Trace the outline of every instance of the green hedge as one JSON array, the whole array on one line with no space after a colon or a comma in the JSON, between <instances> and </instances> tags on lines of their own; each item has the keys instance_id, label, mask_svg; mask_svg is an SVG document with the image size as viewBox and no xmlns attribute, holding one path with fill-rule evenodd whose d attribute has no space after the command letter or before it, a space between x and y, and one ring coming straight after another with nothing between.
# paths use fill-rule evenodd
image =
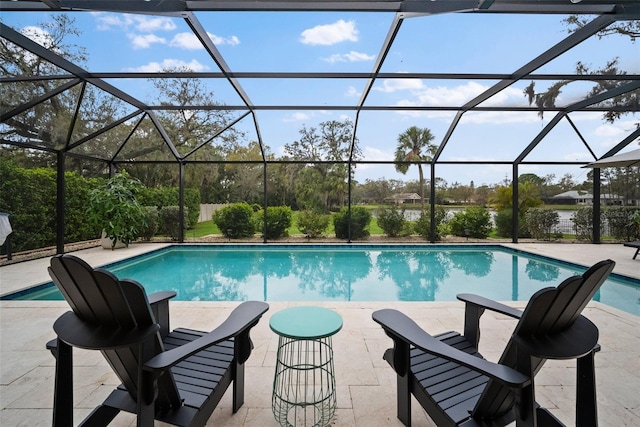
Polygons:
<instances>
[{"instance_id":1,"label":"green hedge","mask_svg":"<svg viewBox=\"0 0 640 427\"><path fill-rule=\"evenodd\" d=\"M491 216L488 210L482 207L471 207L460 212L456 212L453 217L449 222L449 225L451 233L456 236L469 237L483 239L489 236L492 229Z\"/></svg>"},{"instance_id":2,"label":"green hedge","mask_svg":"<svg viewBox=\"0 0 640 427\"><path fill-rule=\"evenodd\" d=\"M298 217L298 228L302 233L311 238L323 236L328 226L331 216L314 210L304 210L299 212Z\"/></svg>"},{"instance_id":3,"label":"green hedge","mask_svg":"<svg viewBox=\"0 0 640 427\"><path fill-rule=\"evenodd\" d=\"M0 212L9 213L13 232L11 236L12 251L17 252L56 246L56 170L44 168L25 169L15 166L10 160L0 158ZM89 191L97 185L98 180L87 180L71 172L66 172L65 177L65 242L72 242L98 238L86 220L86 209Z\"/></svg>"},{"instance_id":4,"label":"green hedge","mask_svg":"<svg viewBox=\"0 0 640 427\"><path fill-rule=\"evenodd\" d=\"M632 241L640 239L640 228L636 222L636 216L640 209L635 207L615 206L610 206L603 210L604 215L609 225L611 236L619 240L628 241Z\"/></svg>"},{"instance_id":5,"label":"green hedge","mask_svg":"<svg viewBox=\"0 0 640 427\"><path fill-rule=\"evenodd\" d=\"M540 240L553 240L551 239L562 237L562 233L554 233L553 228L559 224L559 215L555 210L540 208L530 208L525 214L524 218L526 227L530 232L533 238Z\"/></svg>"},{"instance_id":6,"label":"green hedge","mask_svg":"<svg viewBox=\"0 0 640 427\"><path fill-rule=\"evenodd\" d=\"M170 236L174 240L179 240L180 236L180 211L179 206L165 206L158 210L159 226L159 233ZM188 210L185 206L184 217L184 228L187 229L188 217Z\"/></svg>"},{"instance_id":7,"label":"green hedge","mask_svg":"<svg viewBox=\"0 0 640 427\"><path fill-rule=\"evenodd\" d=\"M407 222L404 209L399 210L394 208L382 208L378 210L377 218L377 222L387 236L392 237L396 237L402 235L407 228L406 226Z\"/></svg>"},{"instance_id":8,"label":"green hedge","mask_svg":"<svg viewBox=\"0 0 640 427\"><path fill-rule=\"evenodd\" d=\"M179 189L176 187L164 187L160 188L145 188L141 190L137 197L140 204L144 206L155 206L160 209L166 206L179 206ZM198 189L186 188L184 191L184 201L185 211L189 211L187 228L192 228L198 222L200 211L200 193Z\"/></svg>"},{"instance_id":9,"label":"green hedge","mask_svg":"<svg viewBox=\"0 0 640 427\"><path fill-rule=\"evenodd\" d=\"M229 205L215 211L212 218L217 227L219 228L224 236L230 238L252 237L255 233L254 209L247 203L237 203Z\"/></svg>"},{"instance_id":10,"label":"green hedge","mask_svg":"<svg viewBox=\"0 0 640 427\"><path fill-rule=\"evenodd\" d=\"M351 216L350 239L359 239L370 235L368 228L371 221L371 213L365 208L361 206L351 207ZM349 211L348 207L344 207L340 212L335 214L333 218L335 232L336 238L345 239L349 238Z\"/></svg>"},{"instance_id":11,"label":"green hedge","mask_svg":"<svg viewBox=\"0 0 640 427\"><path fill-rule=\"evenodd\" d=\"M447 221L447 211L441 206L435 206L435 232L434 241L440 241L445 234L447 234L449 227ZM414 229L416 233L426 240L430 240L431 224L430 212L423 212L414 225Z\"/></svg>"},{"instance_id":12,"label":"green hedge","mask_svg":"<svg viewBox=\"0 0 640 427\"><path fill-rule=\"evenodd\" d=\"M293 216L291 208L286 206L268 206L266 212L266 237L269 239L275 239L288 236L288 229L292 224L292 216ZM255 214L257 228L260 232L265 230L264 223L264 211L259 209Z\"/></svg>"}]
</instances>

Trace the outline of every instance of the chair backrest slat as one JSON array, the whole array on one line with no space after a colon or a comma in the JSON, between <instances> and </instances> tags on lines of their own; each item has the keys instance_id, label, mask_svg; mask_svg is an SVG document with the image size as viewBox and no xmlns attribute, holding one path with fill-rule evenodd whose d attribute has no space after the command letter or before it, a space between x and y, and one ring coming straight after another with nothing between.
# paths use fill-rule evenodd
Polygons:
<instances>
[{"instance_id":1,"label":"chair backrest slat","mask_svg":"<svg viewBox=\"0 0 640 427\"><path fill-rule=\"evenodd\" d=\"M82 320L90 324L124 330L129 330L139 327L146 327L156 322L144 288L138 282L131 280L120 280L109 271L102 269L94 269L83 260L72 255L58 255L51 259L50 275L77 316ZM140 348L138 344L101 351L133 399L137 399ZM167 372L159 378L157 405L180 405L180 397L172 373ZM153 355L163 352L163 346L160 336L156 334L153 345Z\"/></svg>"},{"instance_id":2,"label":"chair backrest slat","mask_svg":"<svg viewBox=\"0 0 640 427\"><path fill-rule=\"evenodd\" d=\"M51 264L48 270L52 279L67 301L76 315L80 318L87 321L95 323L97 319L90 307L85 296L76 282L76 278L72 276L67 266L63 261L63 257L55 257L51 259Z\"/></svg>"},{"instance_id":3,"label":"chair backrest slat","mask_svg":"<svg viewBox=\"0 0 640 427\"><path fill-rule=\"evenodd\" d=\"M615 264L611 259L597 263L587 270L583 275L570 277L565 280L556 288L552 287L541 289L532 296L523 312L521 317L512 335L524 340L543 337L547 338L571 328L589 302L612 271ZM490 380L472 413L474 417L483 418L488 418L501 416L513 407L515 400L514 391L494 380ZM517 369L518 347L512 338L508 343L498 363ZM546 359L530 356L530 366L531 372L522 372L527 375L535 375L542 367Z\"/></svg>"}]
</instances>

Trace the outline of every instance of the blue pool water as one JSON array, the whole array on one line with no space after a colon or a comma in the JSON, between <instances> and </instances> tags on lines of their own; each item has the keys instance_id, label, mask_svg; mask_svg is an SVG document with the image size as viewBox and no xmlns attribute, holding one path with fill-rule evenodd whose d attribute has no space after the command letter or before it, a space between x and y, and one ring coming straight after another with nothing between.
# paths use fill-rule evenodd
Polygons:
<instances>
[{"instance_id":1,"label":"blue pool water","mask_svg":"<svg viewBox=\"0 0 640 427\"><path fill-rule=\"evenodd\" d=\"M454 301L458 293L475 293L499 301L525 301L540 288L556 285L569 276L582 273L583 267L497 246L352 246L231 246L181 245L166 248L110 265L105 267L121 278L132 278L143 284L148 293L172 289L177 292L176 300L201 301L234 301L251 300L278 301ZM640 280L612 276L593 299L633 314L640 315ZM10 299L63 299L54 285L48 284L35 291L11 295Z\"/></svg>"}]
</instances>

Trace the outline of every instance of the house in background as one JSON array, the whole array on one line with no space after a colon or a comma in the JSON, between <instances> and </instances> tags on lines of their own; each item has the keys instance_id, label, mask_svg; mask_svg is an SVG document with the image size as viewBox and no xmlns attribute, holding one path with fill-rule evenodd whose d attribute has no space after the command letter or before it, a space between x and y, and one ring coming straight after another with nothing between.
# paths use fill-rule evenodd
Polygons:
<instances>
[{"instance_id":1,"label":"house in background","mask_svg":"<svg viewBox=\"0 0 640 427\"><path fill-rule=\"evenodd\" d=\"M573 205L571 204L580 205L593 205L593 195L585 191L581 191L571 190L573 191L568 191L558 194L546 199L545 202L548 204L558 204Z\"/></svg>"},{"instance_id":2,"label":"house in background","mask_svg":"<svg viewBox=\"0 0 640 427\"><path fill-rule=\"evenodd\" d=\"M569 205L593 205L593 195L585 191L579 191L573 190L558 194L546 199L544 203L558 205L562 204ZM621 196L609 194L601 194L600 200L602 205L623 205L623 200Z\"/></svg>"},{"instance_id":3,"label":"house in background","mask_svg":"<svg viewBox=\"0 0 640 427\"><path fill-rule=\"evenodd\" d=\"M385 198L384 201L387 203L393 203L397 205L408 203L418 203L421 199L420 195L416 193L398 193Z\"/></svg>"}]
</instances>

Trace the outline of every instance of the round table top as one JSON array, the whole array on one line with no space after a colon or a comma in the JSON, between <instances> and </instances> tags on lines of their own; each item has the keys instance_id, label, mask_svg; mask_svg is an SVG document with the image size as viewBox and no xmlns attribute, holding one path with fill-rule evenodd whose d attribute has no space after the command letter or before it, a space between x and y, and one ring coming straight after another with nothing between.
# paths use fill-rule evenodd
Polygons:
<instances>
[{"instance_id":1,"label":"round table top","mask_svg":"<svg viewBox=\"0 0 640 427\"><path fill-rule=\"evenodd\" d=\"M270 328L277 334L284 337L295 339L317 339L331 336L338 332L342 327L343 322L341 316L334 311L326 308L314 306L298 306L282 310L274 314L270 319Z\"/></svg>"}]
</instances>

